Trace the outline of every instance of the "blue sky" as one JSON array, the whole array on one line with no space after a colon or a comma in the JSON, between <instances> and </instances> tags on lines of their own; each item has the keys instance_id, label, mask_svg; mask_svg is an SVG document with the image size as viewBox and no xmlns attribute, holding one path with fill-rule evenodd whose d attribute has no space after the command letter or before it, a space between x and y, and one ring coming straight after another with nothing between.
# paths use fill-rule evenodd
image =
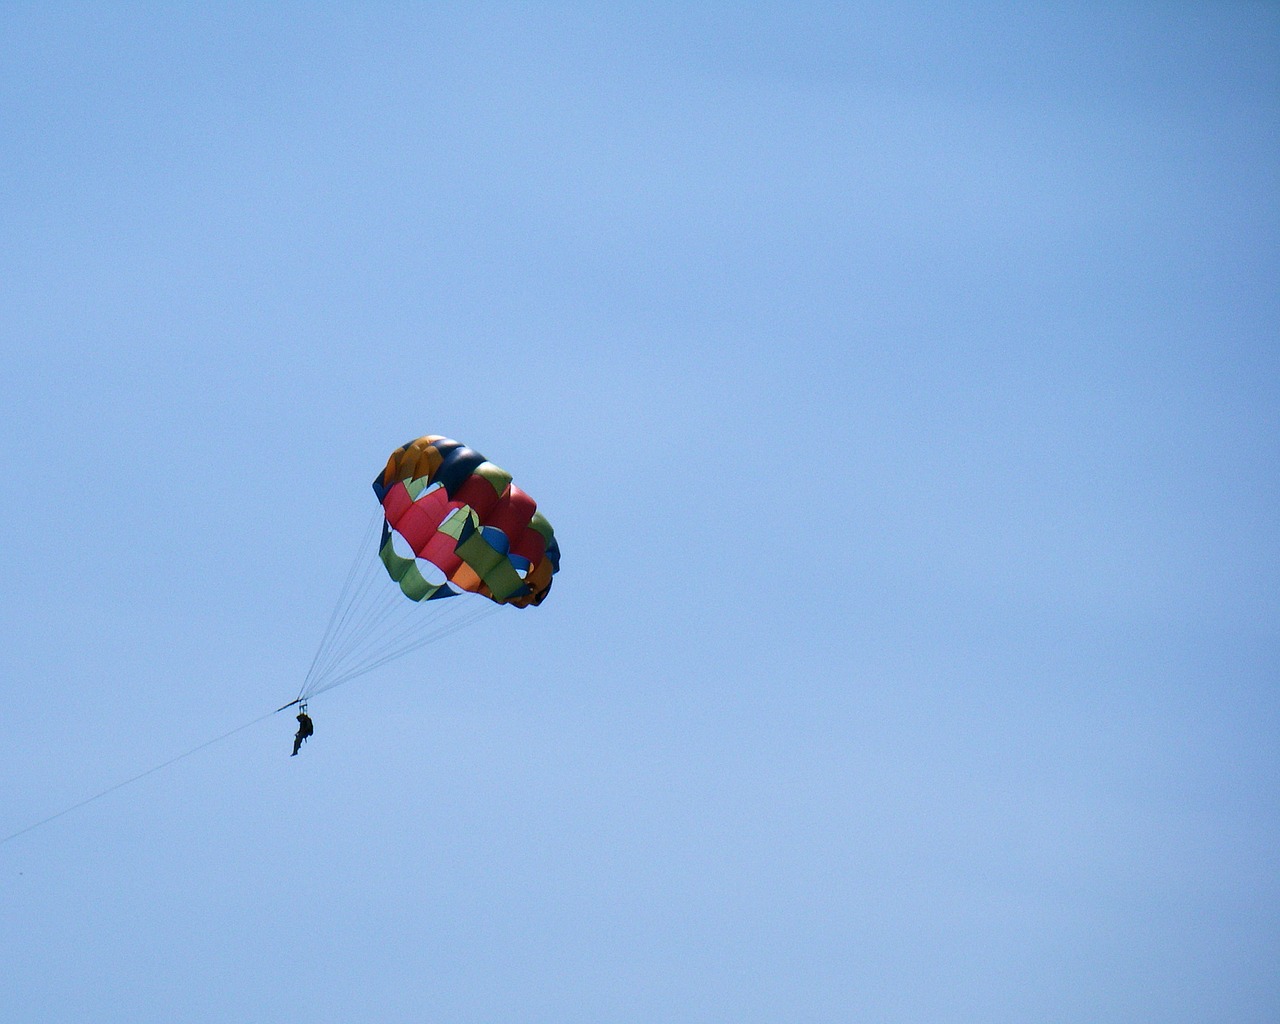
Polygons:
<instances>
[{"instance_id":1,"label":"blue sky","mask_svg":"<svg viewBox=\"0 0 1280 1024\"><path fill-rule=\"evenodd\" d=\"M0 18L0 331L3 335L0 720L0 831L6 835L267 713L296 694L374 504L369 482L392 448L425 432L460 438L514 473L556 526L564 567L543 607L502 613L313 702L317 737L291 760L291 718L275 716L0 847L0 939L9 963L0 1008L13 1021L975 1022L1276 1020L1280 950L1280 457L1280 16L1267 4L1192 5L661 5L7 5Z\"/></svg>"}]
</instances>

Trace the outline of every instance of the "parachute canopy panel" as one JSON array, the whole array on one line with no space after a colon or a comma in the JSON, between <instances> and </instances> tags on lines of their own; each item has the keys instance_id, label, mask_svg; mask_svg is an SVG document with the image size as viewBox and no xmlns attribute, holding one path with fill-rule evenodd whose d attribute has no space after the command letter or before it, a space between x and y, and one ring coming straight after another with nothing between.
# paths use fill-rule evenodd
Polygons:
<instances>
[{"instance_id":1,"label":"parachute canopy panel","mask_svg":"<svg viewBox=\"0 0 1280 1024\"><path fill-rule=\"evenodd\" d=\"M540 604L548 594L561 557L554 532L532 498L513 483L510 474L463 444L438 435L427 435L395 450L372 485L385 515L379 554L388 574L408 597L416 601L447 597L463 591L479 594L494 602L522 607ZM413 558L396 552L393 530L413 554ZM442 575L444 582L432 582L430 577Z\"/></svg>"}]
</instances>

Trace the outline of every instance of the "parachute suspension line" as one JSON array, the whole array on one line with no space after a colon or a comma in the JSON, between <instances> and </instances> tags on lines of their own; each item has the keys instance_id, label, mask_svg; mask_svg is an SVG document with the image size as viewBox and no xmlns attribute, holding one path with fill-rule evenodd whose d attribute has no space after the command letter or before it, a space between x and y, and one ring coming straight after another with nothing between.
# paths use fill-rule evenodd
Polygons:
<instances>
[{"instance_id":1,"label":"parachute suspension line","mask_svg":"<svg viewBox=\"0 0 1280 1024\"><path fill-rule=\"evenodd\" d=\"M413 639L405 645L376 659L369 663L361 666L343 680L371 671L397 658L456 633L497 612L499 605L472 603L478 606L468 610L467 614L456 617L454 621L427 634Z\"/></svg>"},{"instance_id":2,"label":"parachute suspension line","mask_svg":"<svg viewBox=\"0 0 1280 1024\"><path fill-rule=\"evenodd\" d=\"M352 605L336 638L317 677L322 678L345 659L353 648L361 643L378 624L400 609L405 600L397 588L391 585L378 560L370 558L366 564L366 572L352 601Z\"/></svg>"},{"instance_id":3,"label":"parachute suspension line","mask_svg":"<svg viewBox=\"0 0 1280 1024\"><path fill-rule=\"evenodd\" d=\"M424 608L420 603L406 602L397 589L392 590L395 600L389 620L384 624L375 626L349 646L341 658L334 660L325 672L316 676L308 689L308 697L363 674L454 630L459 624L466 625L499 607L489 602L463 598L451 599L442 609L436 601L433 607Z\"/></svg>"},{"instance_id":4,"label":"parachute suspension line","mask_svg":"<svg viewBox=\"0 0 1280 1024\"><path fill-rule=\"evenodd\" d=\"M347 571L347 576L329 614L329 621L326 625L315 650L298 694L299 701L305 693L309 682L324 659L338 632L340 620L347 613L351 599L352 584L356 579L357 572L366 567L366 553L369 548L370 539L380 517L375 515L370 521Z\"/></svg>"},{"instance_id":5,"label":"parachute suspension line","mask_svg":"<svg viewBox=\"0 0 1280 1024\"><path fill-rule=\"evenodd\" d=\"M359 570L352 578L357 580L342 604L342 610L335 625L322 642L323 650L317 657L313 668L304 682L301 697L315 691L316 685L336 670L354 647L365 641L371 631L405 602L398 588L390 586L379 558L368 556L374 531L366 539L364 551L357 556ZM380 514L373 525L380 525Z\"/></svg>"},{"instance_id":6,"label":"parachute suspension line","mask_svg":"<svg viewBox=\"0 0 1280 1024\"><path fill-rule=\"evenodd\" d=\"M324 649L317 659L314 670L310 673L301 694L305 696L313 683L325 676L333 662L340 659L344 648L349 642L355 628L360 625L358 617L364 613L369 584L368 564L363 567L365 572L349 596L332 634L327 637Z\"/></svg>"},{"instance_id":7,"label":"parachute suspension line","mask_svg":"<svg viewBox=\"0 0 1280 1024\"><path fill-rule=\"evenodd\" d=\"M362 539L297 696L288 707L363 675L418 648L461 629L497 610L497 604L470 594L419 602L409 600L387 575L377 551L377 537L384 520L381 510L374 515Z\"/></svg>"},{"instance_id":8,"label":"parachute suspension line","mask_svg":"<svg viewBox=\"0 0 1280 1024\"><path fill-rule=\"evenodd\" d=\"M425 610L415 606L408 609L399 606L405 602L390 605L381 597L370 613L352 630L352 634L334 654L325 668L313 681L313 690L335 676L343 673L354 662L361 660L369 649L386 646L395 630L420 626Z\"/></svg>"},{"instance_id":9,"label":"parachute suspension line","mask_svg":"<svg viewBox=\"0 0 1280 1024\"><path fill-rule=\"evenodd\" d=\"M326 692L362 676L403 656L464 629L498 611L500 606L491 602L479 600L467 603L474 605L465 614L453 616L453 621L422 635L417 635L416 624L408 641L381 652L369 652L369 660L353 666L309 691L309 697L319 693Z\"/></svg>"},{"instance_id":10,"label":"parachute suspension line","mask_svg":"<svg viewBox=\"0 0 1280 1024\"><path fill-rule=\"evenodd\" d=\"M498 606L478 599L470 601L463 598L451 603L456 607L442 609L429 619L432 628L424 633L422 615L431 613L421 608L409 609L409 616L391 624L365 644L341 665L335 666L332 678L324 680L316 690L330 689L338 683L365 673L426 644L458 630L497 610Z\"/></svg>"},{"instance_id":11,"label":"parachute suspension line","mask_svg":"<svg viewBox=\"0 0 1280 1024\"><path fill-rule=\"evenodd\" d=\"M349 568L346 578L333 608L328 622L319 642L298 696L303 693L309 680L322 660L337 631L341 614L346 610L352 585L360 568L364 565L368 541L377 521L377 517L373 517L369 524Z\"/></svg>"},{"instance_id":12,"label":"parachute suspension line","mask_svg":"<svg viewBox=\"0 0 1280 1024\"><path fill-rule=\"evenodd\" d=\"M380 564L374 561L366 578L353 598L353 611L346 619L324 660L308 684L307 693L313 692L324 680L340 670L340 666L351 657L353 651L364 644L370 642L370 637L388 617L405 613L401 607L403 600L397 588L391 587L385 577L378 579Z\"/></svg>"},{"instance_id":13,"label":"parachute suspension line","mask_svg":"<svg viewBox=\"0 0 1280 1024\"><path fill-rule=\"evenodd\" d=\"M299 693L300 700L324 653L334 638L340 614L348 607L347 602L354 581L361 567L367 567L367 551L383 518L380 511L372 516L351 563L342 588L332 610L330 617L312 660Z\"/></svg>"},{"instance_id":14,"label":"parachute suspension line","mask_svg":"<svg viewBox=\"0 0 1280 1024\"><path fill-rule=\"evenodd\" d=\"M389 588L391 604L384 615L379 616L377 621L344 651L343 661L354 661L364 658L370 651L400 646L403 640L420 632L424 622L438 623L451 617L456 605L465 602L453 601L441 606L438 599L434 606L421 603L406 601L397 589Z\"/></svg>"}]
</instances>

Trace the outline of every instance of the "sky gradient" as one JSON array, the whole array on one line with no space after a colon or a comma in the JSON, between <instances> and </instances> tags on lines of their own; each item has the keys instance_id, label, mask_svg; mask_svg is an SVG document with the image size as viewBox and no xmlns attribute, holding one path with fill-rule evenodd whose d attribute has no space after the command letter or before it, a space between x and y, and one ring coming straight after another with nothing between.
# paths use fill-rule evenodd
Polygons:
<instances>
[{"instance_id":1,"label":"sky gradient","mask_svg":"<svg viewBox=\"0 0 1280 1024\"><path fill-rule=\"evenodd\" d=\"M555 4L280 4L7 4L0 13L0 294L4 391L0 411L1 833L7 835L269 712L296 695L375 502L369 484L394 447L428 432L461 439L513 473L556 527L563 567L544 606L500 614L312 702L317 734L296 759L284 713L0 846L0 1017L41 1022L409 1021L491 1022L1257 1022L1280 1018L1280 20L1273 5Z\"/></svg>"}]
</instances>

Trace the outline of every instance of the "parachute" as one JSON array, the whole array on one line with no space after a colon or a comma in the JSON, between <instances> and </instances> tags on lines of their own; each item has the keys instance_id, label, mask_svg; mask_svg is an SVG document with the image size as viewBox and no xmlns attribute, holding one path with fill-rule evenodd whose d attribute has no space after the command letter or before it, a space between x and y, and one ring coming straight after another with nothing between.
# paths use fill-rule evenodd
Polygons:
<instances>
[{"instance_id":1,"label":"parachute","mask_svg":"<svg viewBox=\"0 0 1280 1024\"><path fill-rule=\"evenodd\" d=\"M473 623L504 604L522 608L540 605L548 596L561 556L552 527L531 497L512 482L512 475L462 443L439 435L427 435L397 448L372 483L380 508L360 546L295 704L342 684Z\"/></svg>"},{"instance_id":2,"label":"parachute","mask_svg":"<svg viewBox=\"0 0 1280 1024\"><path fill-rule=\"evenodd\" d=\"M512 483L512 476L479 453L452 440L434 435L417 439L396 450L372 485L385 512L379 554L391 578L398 582L404 594L417 602L464 592L478 593L497 603L524 607L544 601L559 565L559 551L551 527L532 498ZM423 559L444 574L448 582L432 583L422 574L417 560ZM416 557L407 559L394 552L393 531L406 541Z\"/></svg>"}]
</instances>

